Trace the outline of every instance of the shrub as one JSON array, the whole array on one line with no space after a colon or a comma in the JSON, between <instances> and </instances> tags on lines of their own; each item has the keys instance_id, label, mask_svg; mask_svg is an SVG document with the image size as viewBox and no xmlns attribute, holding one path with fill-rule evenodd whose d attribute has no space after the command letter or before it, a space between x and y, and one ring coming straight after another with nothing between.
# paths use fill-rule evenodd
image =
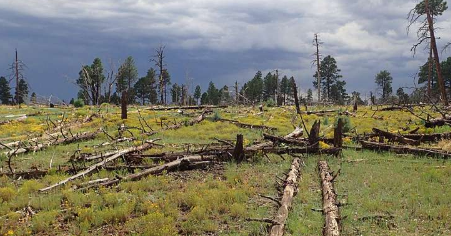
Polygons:
<instances>
[{"instance_id":1,"label":"shrub","mask_svg":"<svg viewBox=\"0 0 451 236\"><path fill-rule=\"evenodd\" d=\"M32 230L34 233L43 232L47 231L47 230L52 228L52 225L56 220L58 213L57 211L46 211L48 212L43 211L45 212L40 212L35 215L32 219Z\"/></svg>"},{"instance_id":2,"label":"shrub","mask_svg":"<svg viewBox=\"0 0 451 236\"><path fill-rule=\"evenodd\" d=\"M221 116L218 110L216 110L214 111L213 120L216 121L217 121L221 119Z\"/></svg>"},{"instance_id":3,"label":"shrub","mask_svg":"<svg viewBox=\"0 0 451 236\"><path fill-rule=\"evenodd\" d=\"M7 202L13 199L16 195L16 194L15 190L9 187L3 187L5 188L0 188L0 198L2 202Z\"/></svg>"},{"instance_id":4,"label":"shrub","mask_svg":"<svg viewBox=\"0 0 451 236\"><path fill-rule=\"evenodd\" d=\"M83 107L85 105L83 100L82 99L78 99L74 101L74 107L79 108Z\"/></svg>"},{"instance_id":5,"label":"shrub","mask_svg":"<svg viewBox=\"0 0 451 236\"><path fill-rule=\"evenodd\" d=\"M131 235L157 236L174 236L178 235L178 231L173 218L165 216L163 213L158 212L154 212L146 215L136 219L130 220L132 221L127 222L126 226L127 230L129 230Z\"/></svg>"}]
</instances>

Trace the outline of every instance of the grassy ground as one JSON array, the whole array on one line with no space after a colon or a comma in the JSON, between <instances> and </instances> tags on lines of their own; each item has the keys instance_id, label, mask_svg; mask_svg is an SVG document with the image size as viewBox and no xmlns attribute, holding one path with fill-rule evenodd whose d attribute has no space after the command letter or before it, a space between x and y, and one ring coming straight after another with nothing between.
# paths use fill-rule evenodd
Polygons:
<instances>
[{"instance_id":1,"label":"grassy ground","mask_svg":"<svg viewBox=\"0 0 451 236\"><path fill-rule=\"evenodd\" d=\"M259 195L277 196L276 182L289 168L292 158L286 155L284 160L278 156L255 156L251 162L242 164L228 163L222 166L216 165L207 170L187 171L148 177L139 181L122 183L116 187L85 191L73 190L72 186L89 180L126 174L125 170L109 172L104 170L68 184L47 194L37 193L38 189L70 176L57 170L68 165L69 158L78 148L83 152L107 151L114 147L95 148L96 145L109 140L102 133L95 140L48 148L42 151L14 157L12 165L15 170L50 169L51 174L36 180L13 180L5 176L0 177L0 235L245 235L266 235L266 225L258 222L247 222L245 218L270 218L275 214L277 206ZM305 156L299 188L288 222L286 231L288 235L321 235L323 223L323 215L311 209L321 209L321 193L316 165L319 159L326 159L334 171L342 168L335 184L340 200L345 204L341 209L344 235L451 235L450 193L451 162L407 155L403 155L345 150L341 158ZM237 134L244 134L245 146L261 140L262 131L240 128L227 122L216 122L215 117L238 120L245 123L274 127L278 129L274 134L283 135L292 131L294 126L302 123L292 107L269 108L262 114L255 108L240 107L215 110L211 116L199 124L175 130L162 131L150 137L142 134L138 129L130 130L139 141L121 144L118 148L136 145L144 140L160 138L159 143L165 145L145 152L178 151L204 147L216 138L234 140ZM0 142L5 143L39 135L52 129L49 119L57 124L64 117L73 125L72 132L92 131L104 127L112 137L118 135L118 127L123 124L116 107L101 107L101 116L86 124L79 122L99 109L86 107L81 109L65 108L50 109L27 107L21 110L11 107L0 107L0 121L14 119L11 115L35 114L22 121L16 121L0 126ZM419 127L419 133L448 132L451 128L424 129L420 120L408 112L396 111L377 112L374 116L370 107L361 107L356 116L346 120L348 133L369 133L373 127L404 133ZM161 123L188 121L199 114L191 111L184 115L171 111L141 111L139 112L154 130L162 129ZM303 115L307 128L316 120L320 120L322 135L330 137L333 132L333 126L338 115L334 113L325 116ZM129 118L124 124L128 127L141 127L137 108L133 107L129 109ZM0 154L0 166L2 174L7 172L6 157ZM23 213L29 205L37 214L31 217ZM443 141L433 147L449 147L449 142ZM346 139L345 144L353 145L352 140Z\"/></svg>"}]
</instances>

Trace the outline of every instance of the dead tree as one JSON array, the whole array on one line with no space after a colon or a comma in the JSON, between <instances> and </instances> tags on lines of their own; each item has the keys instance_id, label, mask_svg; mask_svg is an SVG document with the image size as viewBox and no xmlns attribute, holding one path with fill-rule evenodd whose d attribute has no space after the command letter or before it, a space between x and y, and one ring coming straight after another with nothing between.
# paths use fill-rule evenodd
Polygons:
<instances>
[{"instance_id":1,"label":"dead tree","mask_svg":"<svg viewBox=\"0 0 451 236\"><path fill-rule=\"evenodd\" d=\"M165 55L164 53L165 47L165 45L160 45L155 51L157 52L156 53L151 61L155 62L155 66L159 69L159 84L160 100L161 104L165 104L165 93L166 81L164 81L165 79L163 76L166 64L164 62Z\"/></svg>"},{"instance_id":2,"label":"dead tree","mask_svg":"<svg viewBox=\"0 0 451 236\"><path fill-rule=\"evenodd\" d=\"M418 145L421 143L417 140L410 139L398 134L393 133L385 131L375 128L373 128L373 132L377 135L379 136L383 136L391 141L399 142L399 143L417 146Z\"/></svg>"},{"instance_id":3,"label":"dead tree","mask_svg":"<svg viewBox=\"0 0 451 236\"><path fill-rule=\"evenodd\" d=\"M362 147L362 148L370 150L379 151L388 151L400 154L411 154L415 155L424 156L439 157L445 159L450 159L451 157L451 153L445 151L434 149L419 148L413 147L402 146L379 143L365 141L361 141Z\"/></svg>"},{"instance_id":4,"label":"dead tree","mask_svg":"<svg viewBox=\"0 0 451 236\"><path fill-rule=\"evenodd\" d=\"M285 181L285 186L283 191L279 209L278 210L277 215L274 220L278 224L275 224L271 227L269 235L272 236L282 236L284 233L284 228L286 221L288 217L289 211L292 205L293 199L297 191L297 183L299 178L301 174L300 168L301 166L299 158L295 158L292 163L290 170Z\"/></svg>"},{"instance_id":5,"label":"dead tree","mask_svg":"<svg viewBox=\"0 0 451 236\"><path fill-rule=\"evenodd\" d=\"M42 192L45 192L57 187L65 184L71 181L85 176L98 169L102 167L106 164L115 160L127 154L136 152L140 152L149 149L153 146L153 141L147 141L142 145L137 147L133 147L126 149L118 151L113 155L96 164L92 165L88 168L87 169L61 181L50 186L43 188L38 191Z\"/></svg>"},{"instance_id":6,"label":"dead tree","mask_svg":"<svg viewBox=\"0 0 451 236\"><path fill-rule=\"evenodd\" d=\"M245 158L243 143L243 136L242 134L238 134L237 137L235 148L233 152L233 157L238 163L242 162Z\"/></svg>"},{"instance_id":7,"label":"dead tree","mask_svg":"<svg viewBox=\"0 0 451 236\"><path fill-rule=\"evenodd\" d=\"M297 87L295 80L293 78L292 82L293 94L295 101L295 105L297 113L297 114L301 114L301 112L299 102Z\"/></svg>"},{"instance_id":8,"label":"dead tree","mask_svg":"<svg viewBox=\"0 0 451 236\"><path fill-rule=\"evenodd\" d=\"M322 43L320 42L318 38L318 34L315 34L314 37L314 44L316 48L316 52L314 55L316 56L317 74L317 87L318 99L318 103L320 103L321 99L321 81L320 64L320 56L319 47Z\"/></svg>"},{"instance_id":9,"label":"dead tree","mask_svg":"<svg viewBox=\"0 0 451 236\"><path fill-rule=\"evenodd\" d=\"M323 207L322 211L325 217L325 223L323 229L323 236L340 236L340 214L338 204L337 195L334 188L334 180L336 176L333 176L326 161L318 161L319 176L320 175L322 191Z\"/></svg>"},{"instance_id":10,"label":"dead tree","mask_svg":"<svg viewBox=\"0 0 451 236\"><path fill-rule=\"evenodd\" d=\"M342 141L343 131L343 122L342 118L338 118L337 126L335 127L334 132L334 147L339 148L343 147L342 146L343 140Z\"/></svg>"},{"instance_id":11,"label":"dead tree","mask_svg":"<svg viewBox=\"0 0 451 236\"><path fill-rule=\"evenodd\" d=\"M316 120L312 126L311 130L309 134L309 142L310 146L312 146L316 148L319 148L319 140L320 126L320 122Z\"/></svg>"},{"instance_id":12,"label":"dead tree","mask_svg":"<svg viewBox=\"0 0 451 236\"><path fill-rule=\"evenodd\" d=\"M121 103L121 119L127 119L127 92L125 89L123 92L122 90Z\"/></svg>"}]
</instances>

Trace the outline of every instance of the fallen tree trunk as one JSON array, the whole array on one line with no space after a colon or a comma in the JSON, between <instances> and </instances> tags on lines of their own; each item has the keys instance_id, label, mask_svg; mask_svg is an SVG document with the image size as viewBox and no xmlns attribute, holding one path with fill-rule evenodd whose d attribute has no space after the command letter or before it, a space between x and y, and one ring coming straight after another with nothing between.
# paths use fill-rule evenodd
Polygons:
<instances>
[{"instance_id":1,"label":"fallen tree trunk","mask_svg":"<svg viewBox=\"0 0 451 236\"><path fill-rule=\"evenodd\" d=\"M441 140L447 139L451 139L451 133L442 133L438 134L406 134L402 136L413 140L417 140L420 142L437 142Z\"/></svg>"},{"instance_id":2,"label":"fallen tree trunk","mask_svg":"<svg viewBox=\"0 0 451 236\"><path fill-rule=\"evenodd\" d=\"M189 110L206 109L212 109L221 108L225 108L229 107L225 105L223 106L211 106L201 105L199 106L184 106L166 107L156 107L146 108L145 110L159 111L176 110Z\"/></svg>"},{"instance_id":3,"label":"fallen tree trunk","mask_svg":"<svg viewBox=\"0 0 451 236\"><path fill-rule=\"evenodd\" d=\"M41 192L45 192L52 189L65 184L75 179L86 176L92 172L108 163L113 161L122 156L127 154L132 153L143 151L149 149L153 146L153 141L148 141L142 145L137 147L133 147L126 149L118 151L113 155L107 158L100 162L90 166L90 167L83 171L76 174L57 183L47 187L39 190Z\"/></svg>"},{"instance_id":4,"label":"fallen tree trunk","mask_svg":"<svg viewBox=\"0 0 451 236\"><path fill-rule=\"evenodd\" d=\"M425 127L428 128L433 128L442 126L449 125L451 126L451 119L437 118L438 119L433 119L425 121Z\"/></svg>"},{"instance_id":5,"label":"fallen tree trunk","mask_svg":"<svg viewBox=\"0 0 451 236\"><path fill-rule=\"evenodd\" d=\"M411 154L425 156L440 157L446 159L451 158L451 153L446 151L430 149L420 148L409 147L405 146L401 146L391 145L379 143L365 141L361 141L362 147L362 148L371 150L380 151L387 151L394 152L400 154Z\"/></svg>"},{"instance_id":6,"label":"fallen tree trunk","mask_svg":"<svg viewBox=\"0 0 451 236\"><path fill-rule=\"evenodd\" d=\"M124 177L115 178L100 184L102 186L109 186L114 185L122 181L132 181L140 179L149 175L154 175L162 173L164 171L171 171L179 168L184 165L189 165L190 163L197 162L210 161L214 160L217 156L203 156L197 155L195 156L187 156L162 165L150 168L138 173L128 175Z\"/></svg>"},{"instance_id":7,"label":"fallen tree trunk","mask_svg":"<svg viewBox=\"0 0 451 236\"><path fill-rule=\"evenodd\" d=\"M415 140L407 138L398 134L396 134L378 129L377 128L373 128L373 132L377 135L381 136L381 135L388 139L392 141L398 142L404 144L417 146L421 143L417 140Z\"/></svg>"},{"instance_id":8,"label":"fallen tree trunk","mask_svg":"<svg viewBox=\"0 0 451 236\"><path fill-rule=\"evenodd\" d=\"M222 119L222 118L218 120L224 122L229 122L239 127L245 128L256 129L268 130L275 131L277 130L277 128L265 126L263 125L255 125L243 123L239 122L239 121L227 119Z\"/></svg>"},{"instance_id":9,"label":"fallen tree trunk","mask_svg":"<svg viewBox=\"0 0 451 236\"><path fill-rule=\"evenodd\" d=\"M268 134L263 134L265 140L266 139L271 141L274 143L283 143L296 145L303 146L307 146L309 143L306 141L298 139L288 138L276 136Z\"/></svg>"},{"instance_id":10,"label":"fallen tree trunk","mask_svg":"<svg viewBox=\"0 0 451 236\"><path fill-rule=\"evenodd\" d=\"M317 115L320 114L332 113L336 113L340 110L323 110L319 111L302 111L302 114L312 115L313 114Z\"/></svg>"},{"instance_id":11,"label":"fallen tree trunk","mask_svg":"<svg viewBox=\"0 0 451 236\"><path fill-rule=\"evenodd\" d=\"M326 161L318 161L319 176L320 175L322 191L323 207L322 211L325 217L325 224L323 230L323 236L340 236L340 215L337 198L337 195L334 188L334 177L330 171L329 167Z\"/></svg>"},{"instance_id":12,"label":"fallen tree trunk","mask_svg":"<svg viewBox=\"0 0 451 236\"><path fill-rule=\"evenodd\" d=\"M280 207L274 220L278 224L275 224L271 227L269 235L272 236L282 236L284 232L284 228L286 221L288 217L289 211L292 205L293 198L297 192L297 185L298 179L301 175L300 166L300 159L296 157L293 161L285 182L285 186L280 203Z\"/></svg>"},{"instance_id":13,"label":"fallen tree trunk","mask_svg":"<svg viewBox=\"0 0 451 236\"><path fill-rule=\"evenodd\" d=\"M95 132L87 132L73 136L67 137L60 137L62 138L56 137L55 139L57 140L50 140L46 142L42 143L38 143L34 145L27 147L19 148L3 153L8 156L13 155L22 154L30 152L34 152L42 150L50 146L52 146L71 143L81 141L93 139L96 137L99 132L97 131Z\"/></svg>"},{"instance_id":14,"label":"fallen tree trunk","mask_svg":"<svg viewBox=\"0 0 451 236\"><path fill-rule=\"evenodd\" d=\"M183 122L176 124L174 124L163 129L158 131L154 131L146 133L148 135L153 135L165 130L175 130L180 128L184 126L192 126L201 122L205 119L207 114L211 112L212 111L204 111L203 113L196 118L188 122Z\"/></svg>"}]
</instances>

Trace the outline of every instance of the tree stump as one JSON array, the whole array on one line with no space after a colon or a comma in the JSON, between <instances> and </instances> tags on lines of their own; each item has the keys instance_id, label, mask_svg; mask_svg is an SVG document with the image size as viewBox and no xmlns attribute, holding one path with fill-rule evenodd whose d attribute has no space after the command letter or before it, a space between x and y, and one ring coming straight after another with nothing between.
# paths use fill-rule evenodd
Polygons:
<instances>
[{"instance_id":1,"label":"tree stump","mask_svg":"<svg viewBox=\"0 0 451 236\"><path fill-rule=\"evenodd\" d=\"M310 129L309 140L309 145L315 148L319 148L319 139L320 127L320 123L319 121L315 121L315 122L312 126L311 131Z\"/></svg>"},{"instance_id":2,"label":"tree stump","mask_svg":"<svg viewBox=\"0 0 451 236\"><path fill-rule=\"evenodd\" d=\"M343 147L342 146L343 140L342 142L343 128L343 122L342 118L339 118L337 124L337 125L334 130L334 147L339 148Z\"/></svg>"},{"instance_id":3,"label":"tree stump","mask_svg":"<svg viewBox=\"0 0 451 236\"><path fill-rule=\"evenodd\" d=\"M234 160L238 162L239 163L243 161L245 156L244 151L243 140L243 136L242 134L238 134L237 137L237 139L234 151L232 157L233 155Z\"/></svg>"}]
</instances>

